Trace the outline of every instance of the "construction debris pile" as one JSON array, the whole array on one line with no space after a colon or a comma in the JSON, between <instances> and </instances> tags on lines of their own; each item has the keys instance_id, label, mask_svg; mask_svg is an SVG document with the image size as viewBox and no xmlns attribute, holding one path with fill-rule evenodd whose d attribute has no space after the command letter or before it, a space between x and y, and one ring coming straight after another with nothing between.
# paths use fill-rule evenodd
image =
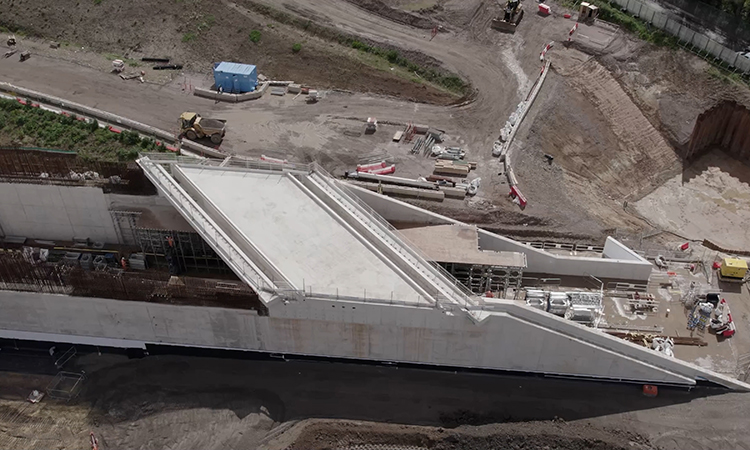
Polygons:
<instances>
[{"instance_id":1,"label":"construction debris pile","mask_svg":"<svg viewBox=\"0 0 750 450\"><path fill-rule=\"evenodd\" d=\"M613 331L608 330L606 333L613 336L618 337L654 350L661 352L670 356L674 356L673 349L675 345L706 346L709 344L700 337L678 336L666 336L658 334L631 331L627 332Z\"/></svg>"},{"instance_id":2,"label":"construction debris pile","mask_svg":"<svg viewBox=\"0 0 750 450\"><path fill-rule=\"evenodd\" d=\"M734 323L728 303L718 292L711 292L704 294L700 293L700 285L692 281L688 290L681 300L683 301L685 309L689 311L687 323L687 328L692 331L696 330L700 332L704 331L708 327L710 331L719 336L726 338L733 336L736 332L736 327Z\"/></svg>"},{"instance_id":3,"label":"construction debris pile","mask_svg":"<svg viewBox=\"0 0 750 450\"><path fill-rule=\"evenodd\" d=\"M355 170L345 172L344 177L382 194L441 201L446 198L463 199L468 195L476 195L480 187L481 179L458 181L447 176L466 178L472 170L476 169L477 163L464 160L467 154L466 150L460 147L443 145L445 132L425 125L418 125L409 123L401 130L396 131L391 140L395 143L413 143L410 154L436 158L432 175L415 179L391 176L397 168L388 154L374 155L361 159ZM365 123L365 134L370 135L376 133L378 126L377 118L369 117Z\"/></svg>"}]
</instances>

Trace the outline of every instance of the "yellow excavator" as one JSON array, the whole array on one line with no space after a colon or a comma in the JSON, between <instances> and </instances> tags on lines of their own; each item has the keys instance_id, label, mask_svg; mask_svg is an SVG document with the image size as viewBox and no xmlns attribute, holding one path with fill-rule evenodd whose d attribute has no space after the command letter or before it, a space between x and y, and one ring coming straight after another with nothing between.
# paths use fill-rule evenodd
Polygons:
<instances>
[{"instance_id":1,"label":"yellow excavator","mask_svg":"<svg viewBox=\"0 0 750 450\"><path fill-rule=\"evenodd\" d=\"M226 128L226 120L205 118L194 112L183 112L180 117L180 126L181 134L191 140L202 139L200 138L209 137L212 143L217 145L221 143L225 134Z\"/></svg>"},{"instance_id":2,"label":"yellow excavator","mask_svg":"<svg viewBox=\"0 0 750 450\"><path fill-rule=\"evenodd\" d=\"M508 0L504 7L501 5L502 16L492 19L491 26L492 28L500 31L514 33L523 16L523 9L521 0Z\"/></svg>"}]
</instances>

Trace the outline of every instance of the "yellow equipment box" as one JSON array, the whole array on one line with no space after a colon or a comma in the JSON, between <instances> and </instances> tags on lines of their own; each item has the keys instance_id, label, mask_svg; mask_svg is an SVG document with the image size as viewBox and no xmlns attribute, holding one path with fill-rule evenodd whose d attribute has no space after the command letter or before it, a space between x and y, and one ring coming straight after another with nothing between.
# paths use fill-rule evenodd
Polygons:
<instances>
[{"instance_id":1,"label":"yellow equipment box","mask_svg":"<svg viewBox=\"0 0 750 450\"><path fill-rule=\"evenodd\" d=\"M748 270L747 262L741 259L729 258L724 258L721 268L721 275L724 277L729 277L741 279L744 278Z\"/></svg>"}]
</instances>

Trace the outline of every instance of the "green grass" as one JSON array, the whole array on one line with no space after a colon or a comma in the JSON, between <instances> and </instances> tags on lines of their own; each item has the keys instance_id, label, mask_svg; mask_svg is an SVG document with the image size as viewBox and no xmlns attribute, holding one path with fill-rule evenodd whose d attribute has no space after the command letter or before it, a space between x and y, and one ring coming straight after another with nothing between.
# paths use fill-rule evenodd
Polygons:
<instances>
[{"instance_id":1,"label":"green grass","mask_svg":"<svg viewBox=\"0 0 750 450\"><path fill-rule=\"evenodd\" d=\"M103 0L93 0L93 2L95 5L99 5L101 4Z\"/></svg>"},{"instance_id":2,"label":"green grass","mask_svg":"<svg viewBox=\"0 0 750 450\"><path fill-rule=\"evenodd\" d=\"M254 43L258 43L261 39L262 36L260 31L258 30L252 30L249 35L249 40Z\"/></svg>"},{"instance_id":3,"label":"green grass","mask_svg":"<svg viewBox=\"0 0 750 450\"><path fill-rule=\"evenodd\" d=\"M427 82L414 73L403 67L394 65L390 63L385 59L369 53L359 51L355 53L356 56L360 61L368 66L381 71L388 72L401 78L417 83L428 84L440 90L447 90L440 86Z\"/></svg>"},{"instance_id":4,"label":"green grass","mask_svg":"<svg viewBox=\"0 0 750 450\"><path fill-rule=\"evenodd\" d=\"M110 53L104 53L103 55L106 59L111 60L115 60L119 59L121 60L126 64L131 67L136 67L140 66L140 62L136 60L131 58L124 57L118 54Z\"/></svg>"},{"instance_id":5,"label":"green grass","mask_svg":"<svg viewBox=\"0 0 750 450\"><path fill-rule=\"evenodd\" d=\"M671 48L677 48L679 41L676 37L666 33L655 27L650 26L644 21L620 10L618 4L610 4L610 2L601 0L587 0L591 3L599 7L599 17L603 20L616 24L629 31L635 34L641 39L659 46L663 46ZM578 3L570 0L563 0L562 4L567 7L573 9L577 8Z\"/></svg>"},{"instance_id":6,"label":"green grass","mask_svg":"<svg viewBox=\"0 0 750 450\"><path fill-rule=\"evenodd\" d=\"M295 53L295 54L300 52L302 48L302 45L299 43L295 43L292 47L292 52Z\"/></svg>"},{"instance_id":7,"label":"green grass","mask_svg":"<svg viewBox=\"0 0 750 450\"><path fill-rule=\"evenodd\" d=\"M199 23L197 29L199 33L201 33L210 30L211 28L215 23L215 17L212 15L208 15L204 17L203 21Z\"/></svg>"},{"instance_id":8,"label":"green grass","mask_svg":"<svg viewBox=\"0 0 750 450\"><path fill-rule=\"evenodd\" d=\"M600 7L600 19L614 23L635 34L641 39L659 46L676 49L681 45L677 37L649 25L643 20L620 10L619 5L603 0L586 0ZM717 60L714 56L703 50L693 49L694 53L706 60L712 66L707 69L707 74L711 77L726 83L735 82L750 85L750 81L739 73L731 71L729 65ZM563 5L572 9L576 9L578 3L572 0L562 0Z\"/></svg>"},{"instance_id":9,"label":"green grass","mask_svg":"<svg viewBox=\"0 0 750 450\"><path fill-rule=\"evenodd\" d=\"M381 58L391 64L405 69L410 75L410 79L418 82L424 80L455 93L465 94L468 88L468 84L463 81L460 77L430 68L426 68L417 64L402 56L397 50L391 49L386 49L371 45L355 40L348 41L350 47L365 53L372 54ZM411 77L411 74L416 74L418 78Z\"/></svg>"},{"instance_id":10,"label":"green grass","mask_svg":"<svg viewBox=\"0 0 750 450\"><path fill-rule=\"evenodd\" d=\"M421 82L425 81L441 87L455 94L464 95L471 91L471 86L457 75L438 67L422 65L400 54L398 50L384 48L365 42L354 36L329 27L319 25L308 19L303 19L268 6L252 1L246 1L245 5L254 11L282 23L295 27L319 38L330 41L371 54L386 61L391 64L405 68L411 75L416 74L418 78L409 77L413 80Z\"/></svg>"},{"instance_id":11,"label":"green grass","mask_svg":"<svg viewBox=\"0 0 750 450\"><path fill-rule=\"evenodd\" d=\"M13 145L41 147L75 151L82 158L88 160L115 161L131 161L137 158L139 151L165 151L164 146L157 146L153 139L140 137L138 133L125 130L118 134L99 127L97 122L78 121L76 118L57 114L27 105L23 105L14 100L0 99L0 139Z\"/></svg>"},{"instance_id":12,"label":"green grass","mask_svg":"<svg viewBox=\"0 0 750 450\"><path fill-rule=\"evenodd\" d=\"M748 80L744 79L741 73L731 72L717 65L712 65L705 71L710 77L722 82L726 84L737 83L750 85L750 83Z\"/></svg>"},{"instance_id":13,"label":"green grass","mask_svg":"<svg viewBox=\"0 0 750 450\"><path fill-rule=\"evenodd\" d=\"M182 42L186 43L194 41L197 37L195 33L191 32L186 32L188 33L183 34L182 38Z\"/></svg>"}]
</instances>

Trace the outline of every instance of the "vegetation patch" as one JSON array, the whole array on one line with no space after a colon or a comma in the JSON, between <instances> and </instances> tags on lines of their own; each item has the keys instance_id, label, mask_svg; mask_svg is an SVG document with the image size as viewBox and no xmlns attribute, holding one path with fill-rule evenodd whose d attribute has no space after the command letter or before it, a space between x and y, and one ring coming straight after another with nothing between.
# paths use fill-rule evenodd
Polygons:
<instances>
[{"instance_id":1,"label":"vegetation patch","mask_svg":"<svg viewBox=\"0 0 750 450\"><path fill-rule=\"evenodd\" d=\"M66 116L31 106L31 101L26 106L14 100L0 99L0 142L16 146L33 146L75 151L82 159L92 161L128 161L135 160L141 151L165 151L164 146L158 146L152 138L141 138L138 133L125 130L118 134L99 127L97 120L89 121L78 120L75 116Z\"/></svg>"},{"instance_id":2,"label":"vegetation patch","mask_svg":"<svg viewBox=\"0 0 750 450\"><path fill-rule=\"evenodd\" d=\"M614 23L635 34L641 39L656 45L676 49L680 46L680 40L675 36L669 34L651 25L642 19L621 10L618 4L603 0L588 0L589 2L598 6L600 10L599 17L603 20ZM750 81L721 60L703 50L693 49L691 51L713 65L708 70L708 74L713 78L727 82L735 82L750 85ZM563 5L572 9L577 9L578 1L563 0ZM746 0L747 5L750 11L750 0ZM692 49L685 47L686 51Z\"/></svg>"},{"instance_id":3,"label":"vegetation patch","mask_svg":"<svg viewBox=\"0 0 750 450\"><path fill-rule=\"evenodd\" d=\"M245 0L244 5L254 11L282 23L289 25L326 40L336 42L344 46L357 49L362 52L371 54L383 59L394 65L399 66L416 75L419 79L443 88L455 94L465 95L471 91L470 84L466 82L457 75L437 67L419 63L413 59L394 48L388 48L382 45L327 27L319 25L310 20L301 18L256 2Z\"/></svg>"},{"instance_id":4,"label":"vegetation patch","mask_svg":"<svg viewBox=\"0 0 750 450\"><path fill-rule=\"evenodd\" d=\"M591 3L599 7L599 17L603 20L616 24L629 31L635 34L641 39L659 46L664 46L672 48L677 48L679 40L675 37L666 33L655 27L650 26L648 23L621 10L617 4L611 4L610 2L601 0L587 0ZM577 9L578 1L563 0L563 5L572 9Z\"/></svg>"},{"instance_id":5,"label":"vegetation patch","mask_svg":"<svg viewBox=\"0 0 750 450\"><path fill-rule=\"evenodd\" d=\"M403 56L395 49L387 49L370 45L353 39L349 44L352 48L381 57L390 63L406 69L410 72L427 81L438 85L456 93L463 94L467 92L468 85L459 77L451 74L449 75L434 69L422 67Z\"/></svg>"},{"instance_id":6,"label":"vegetation patch","mask_svg":"<svg viewBox=\"0 0 750 450\"><path fill-rule=\"evenodd\" d=\"M249 40L254 43L258 43L261 39L262 36L260 31L258 30L252 30L249 35Z\"/></svg>"}]
</instances>

